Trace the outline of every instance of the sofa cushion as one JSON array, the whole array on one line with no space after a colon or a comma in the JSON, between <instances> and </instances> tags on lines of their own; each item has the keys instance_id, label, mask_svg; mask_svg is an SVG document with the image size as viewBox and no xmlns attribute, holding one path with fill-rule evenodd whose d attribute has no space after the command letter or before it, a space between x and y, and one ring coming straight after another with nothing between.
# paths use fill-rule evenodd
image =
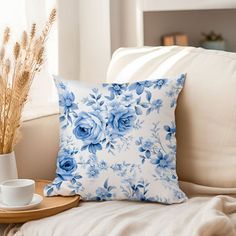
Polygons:
<instances>
[{"instance_id":1,"label":"sofa cushion","mask_svg":"<svg viewBox=\"0 0 236 236\"><path fill-rule=\"evenodd\" d=\"M236 54L222 51L205 50L200 48L172 46L174 47L160 47L134 48L121 49L114 53L108 72L107 82L129 82L138 81L144 78L150 78L155 74L170 76L185 72L188 76L184 89L179 98L178 105L176 112L177 132L177 172L180 180L186 181L208 186L219 187L236 187L236 176L235 172L236 166L236 62Z\"/></svg>"},{"instance_id":2,"label":"sofa cushion","mask_svg":"<svg viewBox=\"0 0 236 236\"><path fill-rule=\"evenodd\" d=\"M146 80L141 82L116 84L103 84L91 85L75 81L56 80L59 94L61 134L60 141L60 149L57 164L57 177L52 184L46 187L45 192L47 196L58 195L70 195L79 194L83 200L122 200L153 201L168 204L183 202L186 198L185 194L179 189L176 171L176 160L175 117L174 113L178 95L182 89L185 79L185 75L171 78L159 78L155 76L152 80Z\"/></svg>"}]
</instances>

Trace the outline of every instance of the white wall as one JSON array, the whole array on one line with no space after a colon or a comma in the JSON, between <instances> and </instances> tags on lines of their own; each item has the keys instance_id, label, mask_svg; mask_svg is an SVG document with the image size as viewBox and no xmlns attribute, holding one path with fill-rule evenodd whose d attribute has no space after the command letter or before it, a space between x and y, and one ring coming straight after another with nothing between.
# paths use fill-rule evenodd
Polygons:
<instances>
[{"instance_id":1,"label":"white wall","mask_svg":"<svg viewBox=\"0 0 236 236\"><path fill-rule=\"evenodd\" d=\"M128 47L137 46L137 28L136 23L137 25L136 18L136 11L137 11L136 7L137 1L135 0L121 0L121 42L122 46Z\"/></svg>"},{"instance_id":2,"label":"white wall","mask_svg":"<svg viewBox=\"0 0 236 236\"><path fill-rule=\"evenodd\" d=\"M160 10L162 11L167 10L180 10L180 7L187 9L208 8L230 8L236 7L236 0L206 0L202 1L190 0L58 0L59 16L59 33L60 59L59 66L60 74L69 79L79 79L89 81L105 81L106 72L112 54L118 47L131 47L142 46L145 33L145 44L155 45L155 41L160 33L164 32L168 27L177 26L172 30L180 30L178 17L173 18L175 22L173 23L164 16L160 19L156 14L150 14L143 22L143 11ZM231 33L234 27L235 17L231 17L232 21L229 27L222 26L222 28L232 39L236 35ZM225 21L226 17L222 14L223 20L217 20L217 25L221 25ZM190 23L184 19L183 25L187 27L191 27ZM206 15L202 21L202 25L209 20ZM206 31L208 28L201 27ZM192 29L193 34L196 29ZM199 27L198 31L200 31L200 24Z\"/></svg>"},{"instance_id":3,"label":"white wall","mask_svg":"<svg viewBox=\"0 0 236 236\"><path fill-rule=\"evenodd\" d=\"M110 21L111 39L111 53L113 53L116 49L120 47L121 43L121 7L120 0L110 0Z\"/></svg>"},{"instance_id":4,"label":"white wall","mask_svg":"<svg viewBox=\"0 0 236 236\"><path fill-rule=\"evenodd\" d=\"M57 0L58 8L59 34L59 74L66 78L90 81L105 81L106 72L113 52L120 47L128 47L137 46L138 35L137 34L136 9L137 0L63 0Z\"/></svg>"},{"instance_id":5,"label":"white wall","mask_svg":"<svg viewBox=\"0 0 236 236\"><path fill-rule=\"evenodd\" d=\"M137 29L138 31L136 18L138 1L136 0L110 0L111 2L111 38L112 52L114 52L117 48L122 47L134 47L138 46L138 38Z\"/></svg>"},{"instance_id":6,"label":"white wall","mask_svg":"<svg viewBox=\"0 0 236 236\"><path fill-rule=\"evenodd\" d=\"M80 79L82 80L99 82L100 81L105 81L107 68L111 57L111 45L110 22L110 1L108 0L96 1L98 0L79 0L79 11L80 15L79 19L80 31Z\"/></svg>"},{"instance_id":7,"label":"white wall","mask_svg":"<svg viewBox=\"0 0 236 236\"><path fill-rule=\"evenodd\" d=\"M69 4L67 0L57 0L58 16L58 22L59 30L58 28L59 36L59 74L64 77L68 79L78 79L80 71L80 48L79 44L80 40L79 27L79 4L78 0L69 0Z\"/></svg>"},{"instance_id":8,"label":"white wall","mask_svg":"<svg viewBox=\"0 0 236 236\"><path fill-rule=\"evenodd\" d=\"M111 56L111 44L110 21L110 0L104 0L100 1L94 0L58 0L58 8L59 14L58 18L59 22L59 73L64 77L70 79L77 79L89 81L105 81L106 72Z\"/></svg>"}]
</instances>

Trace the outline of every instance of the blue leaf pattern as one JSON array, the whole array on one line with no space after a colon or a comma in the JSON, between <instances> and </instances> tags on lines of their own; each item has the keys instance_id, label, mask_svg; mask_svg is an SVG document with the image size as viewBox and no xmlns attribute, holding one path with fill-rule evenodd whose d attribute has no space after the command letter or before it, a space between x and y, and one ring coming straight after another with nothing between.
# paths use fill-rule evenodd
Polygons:
<instances>
[{"instance_id":1,"label":"blue leaf pattern","mask_svg":"<svg viewBox=\"0 0 236 236\"><path fill-rule=\"evenodd\" d=\"M61 136L60 141L60 150L58 154L56 177L52 184L46 186L44 192L46 196L61 195L72 195L79 194L83 200L96 200L101 201L105 200L122 199L157 202L168 204L183 202L186 198L185 194L179 189L176 171L176 149L174 112L178 96L184 84L185 75L170 79L166 78L120 84L116 83L110 84L104 84L93 87L83 85L78 82L74 83L57 79L55 81L59 94Z\"/></svg>"}]
</instances>

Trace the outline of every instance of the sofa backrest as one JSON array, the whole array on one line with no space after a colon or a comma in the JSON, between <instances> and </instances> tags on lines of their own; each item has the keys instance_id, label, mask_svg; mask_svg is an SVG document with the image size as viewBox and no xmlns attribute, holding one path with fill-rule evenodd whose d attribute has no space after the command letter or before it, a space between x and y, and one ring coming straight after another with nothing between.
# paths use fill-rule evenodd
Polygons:
<instances>
[{"instance_id":1,"label":"sofa backrest","mask_svg":"<svg viewBox=\"0 0 236 236\"><path fill-rule=\"evenodd\" d=\"M42 117L41 117L23 122L21 129L21 138L15 149L18 172L20 178L46 179L50 180L55 177L56 161L57 154L59 147L59 118L58 114Z\"/></svg>"},{"instance_id":2,"label":"sofa backrest","mask_svg":"<svg viewBox=\"0 0 236 236\"><path fill-rule=\"evenodd\" d=\"M127 82L138 81L146 79L155 79L156 75L175 76L181 73L187 73L187 79L183 90L179 98L176 111L177 139L177 171L180 180L213 187L236 187L236 54L222 51L205 50L200 48L184 47L155 47L133 48L120 49L114 53L108 72L107 79L108 82Z\"/></svg>"}]
</instances>

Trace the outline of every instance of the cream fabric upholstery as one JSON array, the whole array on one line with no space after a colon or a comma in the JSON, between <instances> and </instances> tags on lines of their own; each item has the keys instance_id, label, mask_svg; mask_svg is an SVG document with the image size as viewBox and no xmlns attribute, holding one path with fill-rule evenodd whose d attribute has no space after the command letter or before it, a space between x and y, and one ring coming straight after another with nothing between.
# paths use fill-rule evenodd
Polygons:
<instances>
[{"instance_id":1,"label":"cream fabric upholstery","mask_svg":"<svg viewBox=\"0 0 236 236\"><path fill-rule=\"evenodd\" d=\"M179 98L176 112L177 128L177 170L180 180L207 186L218 187L236 187L236 54L224 52L205 50L200 48L182 47L151 47L136 49L132 48L128 49L120 49L114 54L108 71L107 82L126 82L137 81L149 78L153 79L158 75L174 76L183 73L187 73L187 79L183 90Z\"/></svg>"},{"instance_id":2,"label":"cream fabric upholstery","mask_svg":"<svg viewBox=\"0 0 236 236\"><path fill-rule=\"evenodd\" d=\"M23 178L46 179L53 179L55 175L56 163L56 159L59 143L59 120L58 115L50 115L52 116L43 117L32 120L27 121L22 124L22 137L19 143L16 148L16 157L19 177Z\"/></svg>"}]
</instances>

